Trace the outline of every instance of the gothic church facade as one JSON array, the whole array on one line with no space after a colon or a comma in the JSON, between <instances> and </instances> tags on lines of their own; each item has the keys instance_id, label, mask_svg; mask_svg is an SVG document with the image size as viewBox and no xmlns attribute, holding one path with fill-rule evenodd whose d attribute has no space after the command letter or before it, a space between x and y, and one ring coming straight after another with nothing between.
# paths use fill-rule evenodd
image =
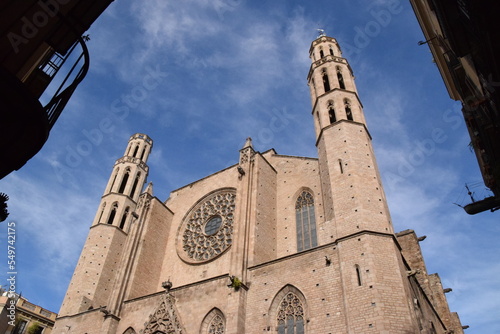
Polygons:
<instances>
[{"instance_id":1,"label":"gothic church facade","mask_svg":"<svg viewBox=\"0 0 500 334\"><path fill-rule=\"evenodd\" d=\"M240 152L237 164L171 192L166 202L154 197L151 183L142 191L148 172L147 160L154 142L147 135L137 134L131 137L123 157L116 161L54 327L54 333L232 334L251 333L308 334L351 333L463 333L458 316L450 312L439 277L427 274L417 237L413 231L394 232L362 107L355 85L352 71L335 39L321 34L312 44L309 50L312 64L308 75L318 158L311 158L280 155L272 149L262 153L255 151L249 138Z\"/></svg>"}]
</instances>

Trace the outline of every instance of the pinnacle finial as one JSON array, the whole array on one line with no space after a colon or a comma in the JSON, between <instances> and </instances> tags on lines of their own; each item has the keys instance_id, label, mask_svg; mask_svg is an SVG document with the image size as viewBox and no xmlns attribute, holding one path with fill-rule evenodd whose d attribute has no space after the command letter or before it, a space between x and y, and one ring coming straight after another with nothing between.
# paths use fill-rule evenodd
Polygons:
<instances>
[{"instance_id":1,"label":"pinnacle finial","mask_svg":"<svg viewBox=\"0 0 500 334\"><path fill-rule=\"evenodd\" d=\"M318 38L324 36L326 36L324 30L324 29L319 28L317 29L319 36L318 34Z\"/></svg>"},{"instance_id":2,"label":"pinnacle finial","mask_svg":"<svg viewBox=\"0 0 500 334\"><path fill-rule=\"evenodd\" d=\"M147 193L152 196L153 196L153 183L150 181L145 191Z\"/></svg>"},{"instance_id":3,"label":"pinnacle finial","mask_svg":"<svg viewBox=\"0 0 500 334\"><path fill-rule=\"evenodd\" d=\"M245 145L244 143L243 149L249 147L253 148L252 141L251 137L248 137L246 140Z\"/></svg>"}]
</instances>

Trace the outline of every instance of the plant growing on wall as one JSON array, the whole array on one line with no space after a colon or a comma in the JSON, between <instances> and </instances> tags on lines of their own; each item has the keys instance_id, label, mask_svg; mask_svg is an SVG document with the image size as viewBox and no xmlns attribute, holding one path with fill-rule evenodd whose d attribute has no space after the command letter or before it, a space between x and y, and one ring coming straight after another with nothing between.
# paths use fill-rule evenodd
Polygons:
<instances>
[{"instance_id":1,"label":"plant growing on wall","mask_svg":"<svg viewBox=\"0 0 500 334\"><path fill-rule=\"evenodd\" d=\"M26 333L29 334L38 334L42 333L43 329L43 328L39 323L35 322L29 326Z\"/></svg>"},{"instance_id":2,"label":"plant growing on wall","mask_svg":"<svg viewBox=\"0 0 500 334\"><path fill-rule=\"evenodd\" d=\"M241 281L238 277L234 276L230 276L231 283L227 286L230 287L231 287L235 289L235 291L238 291L241 286L242 286L242 282Z\"/></svg>"}]
</instances>

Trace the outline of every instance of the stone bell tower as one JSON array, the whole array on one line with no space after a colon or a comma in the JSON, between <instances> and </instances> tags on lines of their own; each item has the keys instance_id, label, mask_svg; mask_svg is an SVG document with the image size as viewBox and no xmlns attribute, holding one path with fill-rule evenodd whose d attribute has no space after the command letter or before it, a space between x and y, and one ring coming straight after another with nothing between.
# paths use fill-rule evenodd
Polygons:
<instances>
[{"instance_id":1,"label":"stone bell tower","mask_svg":"<svg viewBox=\"0 0 500 334\"><path fill-rule=\"evenodd\" d=\"M363 333L372 331L392 333L401 332L413 326L412 316L413 312L409 306L408 279L402 270L404 264L395 237L371 142L371 137L367 128L361 102L354 81L354 76L347 59L343 58L340 47L336 40L321 33L312 43L309 51L312 62L308 77L313 108L312 113L314 121L318 154L320 179L325 213L325 224L330 224L335 234L337 254L343 294L347 329L348 333ZM391 322L391 316L399 319L397 323Z\"/></svg>"},{"instance_id":2,"label":"stone bell tower","mask_svg":"<svg viewBox=\"0 0 500 334\"><path fill-rule=\"evenodd\" d=\"M130 137L128 145L123 156L116 161L110 178L106 187L83 249L59 313L59 316L71 315L107 305L113 289L114 282L120 269L120 259L129 236L132 222L135 218L137 203L147 177L149 168L146 163L154 142L146 134L136 134Z\"/></svg>"},{"instance_id":3,"label":"stone bell tower","mask_svg":"<svg viewBox=\"0 0 500 334\"><path fill-rule=\"evenodd\" d=\"M336 221L337 239L364 230L368 230L392 234L393 230L382 185L371 142L371 137L366 125L363 109L354 81L354 76L347 59L343 58L340 48L336 40L321 33L312 43L309 52L312 63L308 76L308 81L313 106L312 113L314 120L324 202L326 219Z\"/></svg>"}]
</instances>

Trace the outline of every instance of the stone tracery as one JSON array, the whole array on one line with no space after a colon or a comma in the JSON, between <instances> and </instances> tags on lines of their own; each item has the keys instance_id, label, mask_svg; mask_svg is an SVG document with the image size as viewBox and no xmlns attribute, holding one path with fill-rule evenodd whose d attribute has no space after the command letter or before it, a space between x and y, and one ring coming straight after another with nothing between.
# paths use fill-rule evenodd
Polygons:
<instances>
[{"instance_id":1,"label":"stone tracery","mask_svg":"<svg viewBox=\"0 0 500 334\"><path fill-rule=\"evenodd\" d=\"M184 222L185 226L182 232L182 248L189 261L192 260L199 262L209 260L222 254L232 243L232 237L236 194L233 190L225 189L212 195L195 207L187 217ZM222 221L217 230L209 235L206 233L205 224L214 218L212 217L221 217Z\"/></svg>"},{"instance_id":2,"label":"stone tracery","mask_svg":"<svg viewBox=\"0 0 500 334\"><path fill-rule=\"evenodd\" d=\"M304 309L302 303L298 297L293 293L289 292L282 300L279 306L277 317L278 327L278 333L285 333L285 329L288 333L298 333L296 334L304 333Z\"/></svg>"},{"instance_id":3,"label":"stone tracery","mask_svg":"<svg viewBox=\"0 0 500 334\"><path fill-rule=\"evenodd\" d=\"M211 334L224 334L224 322L223 318L219 315L216 315L212 320L210 323L208 333Z\"/></svg>"}]
</instances>

